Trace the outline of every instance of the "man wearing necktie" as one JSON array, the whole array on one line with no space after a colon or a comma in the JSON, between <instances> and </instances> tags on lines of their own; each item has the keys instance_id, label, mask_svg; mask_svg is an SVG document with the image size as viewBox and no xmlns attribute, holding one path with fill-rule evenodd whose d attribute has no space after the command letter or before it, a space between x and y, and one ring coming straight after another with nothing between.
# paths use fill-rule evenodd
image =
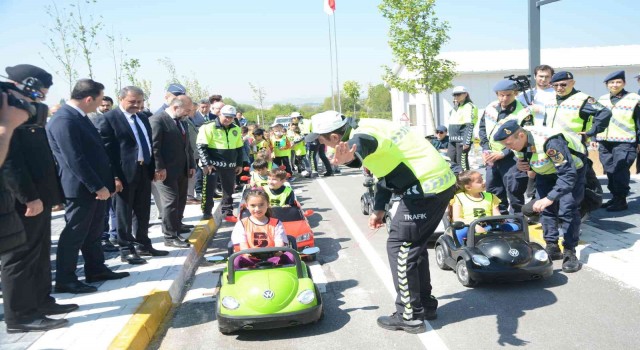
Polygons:
<instances>
[{"instance_id":1,"label":"man wearing necktie","mask_svg":"<svg viewBox=\"0 0 640 350\"><path fill-rule=\"evenodd\" d=\"M187 95L181 95L172 100L166 109L153 115L149 120L152 131L152 152L155 163L155 173L154 178L157 182L159 191L162 198L162 225L166 246L185 248L189 247L189 243L181 240L178 235L181 229L181 217L186 203L187 187L188 178L193 176L195 172L195 163L192 151L188 141L187 132L180 120L190 114L192 106L192 101Z\"/></svg>"},{"instance_id":2,"label":"man wearing necktie","mask_svg":"<svg viewBox=\"0 0 640 350\"><path fill-rule=\"evenodd\" d=\"M135 115L142 109L144 101L144 93L140 88L133 86L127 86L119 92L119 107L96 118L95 123L107 150L115 177L116 190L115 205L118 239L122 261L132 264L143 264L147 261L139 256L166 256L169 252L154 249L148 236L150 209L151 183L154 177L155 165L151 149L151 128L146 117Z\"/></svg>"}]
</instances>

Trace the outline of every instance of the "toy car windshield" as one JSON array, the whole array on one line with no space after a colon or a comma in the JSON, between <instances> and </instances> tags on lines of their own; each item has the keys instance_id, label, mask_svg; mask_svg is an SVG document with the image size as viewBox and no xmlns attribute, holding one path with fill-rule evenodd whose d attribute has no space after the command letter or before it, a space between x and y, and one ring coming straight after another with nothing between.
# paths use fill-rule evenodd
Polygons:
<instances>
[{"instance_id":1,"label":"toy car windshield","mask_svg":"<svg viewBox=\"0 0 640 350\"><path fill-rule=\"evenodd\" d=\"M528 231L526 228L526 223L522 215L509 215L507 216L494 216L478 218L469 224L469 229L467 237L467 246L473 246L475 242L487 237L495 236L514 235L522 236L521 238L528 241Z\"/></svg>"}]
</instances>

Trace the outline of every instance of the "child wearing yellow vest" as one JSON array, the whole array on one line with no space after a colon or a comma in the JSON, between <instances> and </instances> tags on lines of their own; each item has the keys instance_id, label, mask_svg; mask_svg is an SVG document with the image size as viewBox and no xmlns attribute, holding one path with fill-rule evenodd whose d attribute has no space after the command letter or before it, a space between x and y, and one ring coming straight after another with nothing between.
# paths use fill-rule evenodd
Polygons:
<instances>
[{"instance_id":1,"label":"child wearing yellow vest","mask_svg":"<svg viewBox=\"0 0 640 350\"><path fill-rule=\"evenodd\" d=\"M459 174L457 180L457 185L459 192L455 194L452 200L452 221L461 221L467 224L480 217L501 215L498 207L500 200L497 196L485 191L485 183L480 173L474 170L468 170ZM455 232L459 242L463 243L467 236L468 226ZM476 227L476 232L485 232L482 227Z\"/></svg>"},{"instance_id":2,"label":"child wearing yellow vest","mask_svg":"<svg viewBox=\"0 0 640 350\"><path fill-rule=\"evenodd\" d=\"M307 153L306 144L300 128L296 125L292 125L290 129L290 134L293 141L293 145L292 150L295 160L295 164L299 174L301 174L305 177L310 177L311 173L311 165L309 159L306 157Z\"/></svg>"},{"instance_id":3,"label":"child wearing yellow vest","mask_svg":"<svg viewBox=\"0 0 640 350\"><path fill-rule=\"evenodd\" d=\"M292 174L292 178L289 180L293 181L294 180L291 167L289 160L291 153L291 148L292 144L286 134L286 130L284 128L281 124L277 124L272 127L272 132L271 143L273 151L273 162L279 166L284 165L287 173Z\"/></svg>"},{"instance_id":4,"label":"child wearing yellow vest","mask_svg":"<svg viewBox=\"0 0 640 350\"><path fill-rule=\"evenodd\" d=\"M278 168L270 170L268 177L268 185L262 187L269 198L269 203L271 207L296 206L296 197L291 187L286 185L286 172L283 170Z\"/></svg>"}]
</instances>

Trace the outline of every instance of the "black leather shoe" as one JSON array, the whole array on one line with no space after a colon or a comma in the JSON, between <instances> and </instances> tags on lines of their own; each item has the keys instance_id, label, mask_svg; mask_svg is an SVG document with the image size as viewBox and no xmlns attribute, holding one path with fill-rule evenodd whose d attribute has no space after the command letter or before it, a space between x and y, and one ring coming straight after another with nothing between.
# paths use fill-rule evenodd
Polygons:
<instances>
[{"instance_id":1,"label":"black leather shoe","mask_svg":"<svg viewBox=\"0 0 640 350\"><path fill-rule=\"evenodd\" d=\"M79 304L65 304L49 303L39 308L38 311L45 315L49 315L66 314L75 310L79 308Z\"/></svg>"},{"instance_id":2,"label":"black leather shoe","mask_svg":"<svg viewBox=\"0 0 640 350\"><path fill-rule=\"evenodd\" d=\"M208 220L213 218L212 214L208 213L207 214L203 214L202 219L203 220Z\"/></svg>"},{"instance_id":3,"label":"black leather shoe","mask_svg":"<svg viewBox=\"0 0 640 350\"><path fill-rule=\"evenodd\" d=\"M88 285L78 281L74 282L66 283L56 283L54 288L54 292L59 293L71 293L75 294L92 293L97 291L96 287Z\"/></svg>"},{"instance_id":4,"label":"black leather shoe","mask_svg":"<svg viewBox=\"0 0 640 350\"><path fill-rule=\"evenodd\" d=\"M192 229L191 228L187 228L183 226L182 225L179 231L179 233L187 233L191 232Z\"/></svg>"},{"instance_id":5,"label":"black leather shoe","mask_svg":"<svg viewBox=\"0 0 640 350\"><path fill-rule=\"evenodd\" d=\"M145 264L148 262L147 261L139 256L134 248L122 248L120 252L122 262L126 262L130 264L135 265Z\"/></svg>"},{"instance_id":6,"label":"black leather shoe","mask_svg":"<svg viewBox=\"0 0 640 350\"><path fill-rule=\"evenodd\" d=\"M549 256L549 257L552 261L556 260L560 260L563 259L563 255L557 242L546 242L546 246L545 250L546 250Z\"/></svg>"},{"instance_id":7,"label":"black leather shoe","mask_svg":"<svg viewBox=\"0 0 640 350\"><path fill-rule=\"evenodd\" d=\"M165 256L169 254L169 252L167 251L162 250L158 250L154 248L151 246L148 246L144 247L139 247L137 250L139 256Z\"/></svg>"},{"instance_id":8,"label":"black leather shoe","mask_svg":"<svg viewBox=\"0 0 640 350\"><path fill-rule=\"evenodd\" d=\"M196 227L194 225L186 224L182 223L184 224L181 224L181 227L192 228Z\"/></svg>"},{"instance_id":9,"label":"black leather shoe","mask_svg":"<svg viewBox=\"0 0 640 350\"><path fill-rule=\"evenodd\" d=\"M562 267L562 271L566 273L571 273L579 271L581 269L582 265L575 254L575 251L569 249L565 249L564 254Z\"/></svg>"},{"instance_id":10,"label":"black leather shoe","mask_svg":"<svg viewBox=\"0 0 640 350\"><path fill-rule=\"evenodd\" d=\"M332 172L326 172L321 176L325 177L334 176L334 173Z\"/></svg>"},{"instance_id":11,"label":"black leather shoe","mask_svg":"<svg viewBox=\"0 0 640 350\"><path fill-rule=\"evenodd\" d=\"M104 240L100 243L102 243L102 248L104 252L117 252L119 249L112 244L109 240Z\"/></svg>"},{"instance_id":12,"label":"black leather shoe","mask_svg":"<svg viewBox=\"0 0 640 350\"><path fill-rule=\"evenodd\" d=\"M601 208L607 208L611 206L616 203L617 199L614 197L601 205Z\"/></svg>"},{"instance_id":13,"label":"black leather shoe","mask_svg":"<svg viewBox=\"0 0 640 350\"><path fill-rule=\"evenodd\" d=\"M89 283L100 282L98 281L114 280L119 279L130 276L129 272L116 272L108 270L108 272L104 272L94 275L90 276L86 276L86 281Z\"/></svg>"},{"instance_id":14,"label":"black leather shoe","mask_svg":"<svg viewBox=\"0 0 640 350\"><path fill-rule=\"evenodd\" d=\"M188 248L190 247L190 243L186 242L183 241L178 238L175 238L171 239L165 239L164 244L164 245L169 247L184 248Z\"/></svg>"},{"instance_id":15,"label":"black leather shoe","mask_svg":"<svg viewBox=\"0 0 640 350\"><path fill-rule=\"evenodd\" d=\"M13 324L7 323L6 326L7 333L37 332L46 331L63 327L67 325L69 321L65 319L52 319L45 317L43 317L27 323L17 323Z\"/></svg>"},{"instance_id":16,"label":"black leather shoe","mask_svg":"<svg viewBox=\"0 0 640 350\"><path fill-rule=\"evenodd\" d=\"M221 199L223 197L221 193L217 192L214 192L212 196L213 199Z\"/></svg>"},{"instance_id":17,"label":"black leather shoe","mask_svg":"<svg viewBox=\"0 0 640 350\"><path fill-rule=\"evenodd\" d=\"M606 211L609 212L614 212L623 211L628 209L628 205L626 201L626 199L622 199L611 205L606 208Z\"/></svg>"},{"instance_id":18,"label":"black leather shoe","mask_svg":"<svg viewBox=\"0 0 640 350\"><path fill-rule=\"evenodd\" d=\"M400 314L395 313L390 316L383 316L378 318L377 322L380 327L389 330L403 330L409 333L414 334L426 332L426 326L422 320L416 319L408 320L404 320Z\"/></svg>"}]
</instances>

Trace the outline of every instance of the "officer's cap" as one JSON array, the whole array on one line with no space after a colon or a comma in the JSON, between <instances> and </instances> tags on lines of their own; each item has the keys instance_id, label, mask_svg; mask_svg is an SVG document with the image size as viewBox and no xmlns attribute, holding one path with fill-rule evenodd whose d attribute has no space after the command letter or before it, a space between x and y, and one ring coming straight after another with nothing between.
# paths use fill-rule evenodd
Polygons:
<instances>
[{"instance_id":1,"label":"officer's cap","mask_svg":"<svg viewBox=\"0 0 640 350\"><path fill-rule=\"evenodd\" d=\"M496 132L493 137L495 142L496 141L501 141L514 134L516 130L520 128L516 120L508 120L500 126Z\"/></svg>"},{"instance_id":2,"label":"officer's cap","mask_svg":"<svg viewBox=\"0 0 640 350\"><path fill-rule=\"evenodd\" d=\"M624 70L620 70L609 74L610 75L607 75L603 82L606 83L611 80L618 79L623 79L621 80L625 81L625 72Z\"/></svg>"},{"instance_id":3,"label":"officer's cap","mask_svg":"<svg viewBox=\"0 0 640 350\"><path fill-rule=\"evenodd\" d=\"M505 91L513 90L517 90L517 86L515 82L511 80L506 79L498 82L493 88L494 92Z\"/></svg>"},{"instance_id":4,"label":"officer's cap","mask_svg":"<svg viewBox=\"0 0 640 350\"><path fill-rule=\"evenodd\" d=\"M437 131L442 132L446 132L448 131L446 126L442 125L441 125L437 127L436 130Z\"/></svg>"},{"instance_id":5,"label":"officer's cap","mask_svg":"<svg viewBox=\"0 0 640 350\"><path fill-rule=\"evenodd\" d=\"M331 110L316 114L311 117L311 128L312 132L305 137L305 142L313 142L322 134L330 133L339 129L343 126L349 121L343 116L339 112Z\"/></svg>"},{"instance_id":6,"label":"officer's cap","mask_svg":"<svg viewBox=\"0 0 640 350\"><path fill-rule=\"evenodd\" d=\"M176 83L172 83L174 84L170 84L167 89L167 92L169 92L175 96L185 95L186 94L186 90L184 86L180 84Z\"/></svg>"},{"instance_id":7,"label":"officer's cap","mask_svg":"<svg viewBox=\"0 0 640 350\"><path fill-rule=\"evenodd\" d=\"M554 83L560 81L573 79L573 74L567 71L562 71L555 73L552 77L550 83Z\"/></svg>"},{"instance_id":8,"label":"officer's cap","mask_svg":"<svg viewBox=\"0 0 640 350\"><path fill-rule=\"evenodd\" d=\"M452 92L452 96L453 95L464 93L468 93L468 90L463 86L455 86Z\"/></svg>"},{"instance_id":9,"label":"officer's cap","mask_svg":"<svg viewBox=\"0 0 640 350\"><path fill-rule=\"evenodd\" d=\"M221 108L220 113L225 116L234 117L236 116L237 112L236 107L235 107L231 105L226 105Z\"/></svg>"},{"instance_id":10,"label":"officer's cap","mask_svg":"<svg viewBox=\"0 0 640 350\"><path fill-rule=\"evenodd\" d=\"M303 116L298 112L292 112L290 116L293 118L299 118Z\"/></svg>"},{"instance_id":11,"label":"officer's cap","mask_svg":"<svg viewBox=\"0 0 640 350\"><path fill-rule=\"evenodd\" d=\"M49 88L53 83L51 74L41 68L32 65L26 64L21 64L11 67L6 67L6 71L9 79L18 83L23 83L24 80L28 78L36 78L42 83L45 88Z\"/></svg>"}]
</instances>

